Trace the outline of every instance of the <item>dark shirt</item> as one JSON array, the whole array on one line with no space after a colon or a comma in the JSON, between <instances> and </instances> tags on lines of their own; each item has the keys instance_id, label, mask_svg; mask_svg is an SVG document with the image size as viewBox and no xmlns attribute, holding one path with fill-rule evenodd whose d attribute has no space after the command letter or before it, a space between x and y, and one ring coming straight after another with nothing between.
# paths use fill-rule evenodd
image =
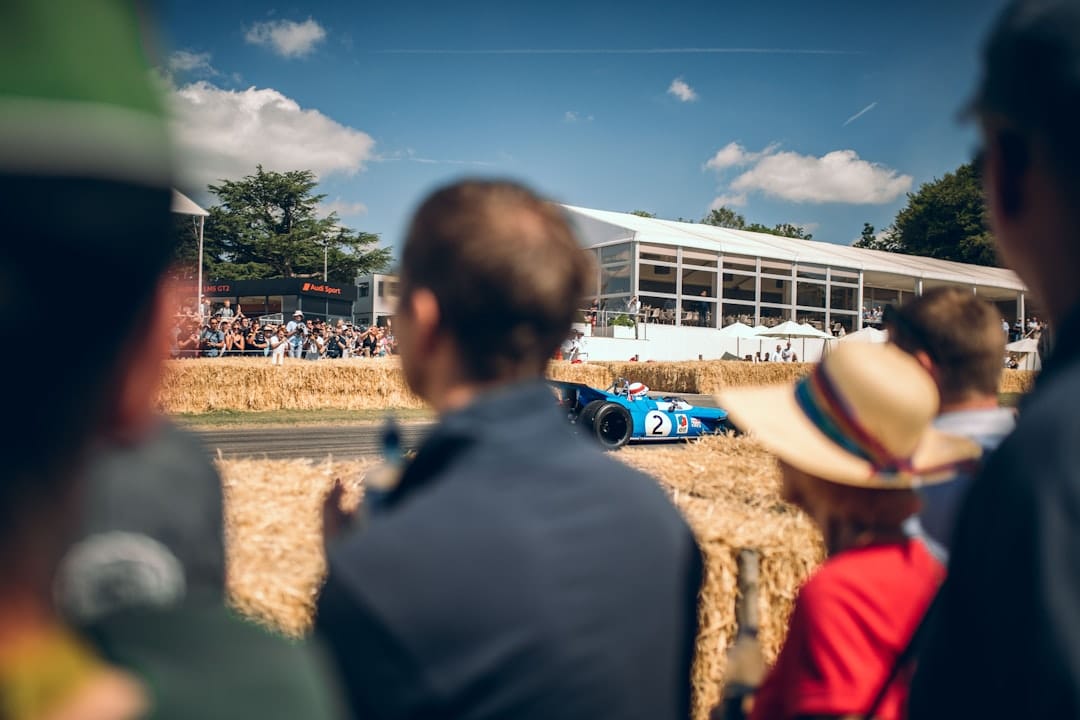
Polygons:
<instances>
[{"instance_id":1,"label":"dark shirt","mask_svg":"<svg viewBox=\"0 0 1080 720\"><path fill-rule=\"evenodd\" d=\"M1032 393L1021 406L1017 428L989 458L970 491L957 520L948 575L933 616L929 619L927 641L916 666L910 701L910 718L1080 717L1080 442L1080 416L1075 407L1080 394L1080 307L1061 328L1057 344Z\"/></svg>"},{"instance_id":2,"label":"dark shirt","mask_svg":"<svg viewBox=\"0 0 1080 720\"><path fill-rule=\"evenodd\" d=\"M330 551L328 580L318 604L316 626L337 658L356 718L514 718L520 720L621 718L686 719L690 704L690 671L697 625L696 600L701 580L701 556L690 530L654 480L606 456L589 441L574 437L547 385L536 380L489 393L464 410L447 415L419 451L399 484L365 528Z\"/></svg>"}]
</instances>

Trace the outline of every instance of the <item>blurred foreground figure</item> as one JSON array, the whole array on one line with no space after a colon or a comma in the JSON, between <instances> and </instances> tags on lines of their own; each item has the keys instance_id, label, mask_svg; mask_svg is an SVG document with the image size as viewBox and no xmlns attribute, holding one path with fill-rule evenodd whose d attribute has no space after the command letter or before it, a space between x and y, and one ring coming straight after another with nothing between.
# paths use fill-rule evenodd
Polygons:
<instances>
[{"instance_id":1,"label":"blurred foreground figure","mask_svg":"<svg viewBox=\"0 0 1080 720\"><path fill-rule=\"evenodd\" d=\"M690 530L654 480L621 464L572 433L543 378L549 358L568 334L576 306L586 291L589 264L559 208L512 183L472 181L447 186L427 198L414 217L403 252L400 303L394 324L409 387L438 411L441 420L361 532L348 537L329 552L329 577L318 604L317 629L332 644L357 718L503 718L521 720L620 718L663 720L688 717L702 559Z\"/></svg>"},{"instance_id":2,"label":"blurred foreground figure","mask_svg":"<svg viewBox=\"0 0 1080 720\"><path fill-rule=\"evenodd\" d=\"M984 184L994 233L1006 264L1017 272L1048 312L1056 342L1031 395L1024 400L1015 432L1003 441L974 482L956 521L948 579L942 590L939 609L929 621L927 643L916 666L910 708L911 718L1079 717L1080 707L1080 414L1076 411L1080 390L1080 134L1075 120L1080 116L1080 0L1037 0L1011 3L1001 17L986 46L983 79L974 103L983 136L985 159Z\"/></svg>"},{"instance_id":3,"label":"blurred foreground figure","mask_svg":"<svg viewBox=\"0 0 1080 720\"><path fill-rule=\"evenodd\" d=\"M931 427L939 402L933 381L913 358L890 345L848 344L829 354L810 376L793 385L725 390L717 397L735 424L751 433L781 460L784 498L805 511L822 532L828 559L800 589L780 656L753 700L751 717L763 720L850 716L897 720L902 717L907 690L907 673L895 673L897 658L908 644L945 571L920 538L909 537L903 527L920 505L913 488L950 479L959 467L978 457L981 449L968 439L944 434Z\"/></svg>"},{"instance_id":4,"label":"blurred foreground figure","mask_svg":"<svg viewBox=\"0 0 1080 720\"><path fill-rule=\"evenodd\" d=\"M132 718L334 717L330 688L304 650L235 617L224 605L220 484L191 438L163 424L153 409L175 307L162 281L173 252L170 146L161 101L151 80L140 10L131 2L56 3L10 0L0 5L0 212L5 219L0 242L0 313L14 323L27 316L61 319L123 286L123 295L75 362L59 353L4 353L5 397L13 414L0 437L6 467L0 485L0 716L6 720L117 720ZM185 462L164 472L160 463Z\"/></svg>"},{"instance_id":5,"label":"blurred foreground figure","mask_svg":"<svg viewBox=\"0 0 1080 720\"><path fill-rule=\"evenodd\" d=\"M941 407L933 425L941 431L970 438L981 446L985 455L993 450L1015 427L1015 414L1012 409L999 407L998 388L1003 369L1001 359L1004 353L1005 338L1001 328L1001 318L995 307L965 289L941 287L930 290L897 308L888 305L884 318L890 341L916 358L932 376L941 398ZM922 527L933 542L947 552L957 511L970 485L972 474L964 472L951 481L918 490L923 503L919 517Z\"/></svg>"}]
</instances>

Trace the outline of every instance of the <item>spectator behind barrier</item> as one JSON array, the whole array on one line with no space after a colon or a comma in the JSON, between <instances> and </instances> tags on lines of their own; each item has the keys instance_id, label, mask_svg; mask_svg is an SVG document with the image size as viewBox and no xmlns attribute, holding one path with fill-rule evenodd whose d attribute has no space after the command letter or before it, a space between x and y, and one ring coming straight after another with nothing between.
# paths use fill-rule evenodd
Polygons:
<instances>
[{"instance_id":1,"label":"spectator behind barrier","mask_svg":"<svg viewBox=\"0 0 1080 720\"><path fill-rule=\"evenodd\" d=\"M106 447L141 445L160 425L152 404L170 345L174 305L162 280L174 250L171 152L163 106L147 60L149 16L134 2L54 3L8 0L0 5L0 208L6 218L0 248L0 311L15 318L29 296L44 318L69 313L69 297L98 298L103 276L124 279L124 302L111 307L108 322L97 323L77 364L62 363L62 353L42 353L31 362L18 354L5 354L6 397L19 414L0 437L5 463L0 496L0 712L4 718L90 718L112 720L140 717L302 717L331 717L332 696L324 679L295 647L229 614L220 595L194 606L195 587L221 580L218 552L186 554L171 531L156 537L143 526L169 498L158 494L155 507L141 505L142 496L121 492L128 513L107 514L106 525L69 548L99 496L98 474L89 486L84 476ZM220 506L204 476L197 491L183 486L172 500L181 507L191 492L196 526L185 529L217 549L223 539L206 537L205 529L221 526L202 512ZM163 478L141 476L154 465L124 459L124 466L144 490ZM48 275L65 293L39 293L43 248L48 248ZM55 604L78 611L62 622ZM164 522L184 524L185 512L173 512Z\"/></svg>"},{"instance_id":2,"label":"spectator behind barrier","mask_svg":"<svg viewBox=\"0 0 1080 720\"><path fill-rule=\"evenodd\" d=\"M1009 3L999 17L984 49L983 75L972 106L981 133L983 180L992 232L1006 265L1016 271L1048 316L1055 344L1030 395L1024 399L1015 431L991 454L964 501L953 533L949 575L928 626L927 642L915 666L910 708L911 718L957 718L1080 717L1080 458L1076 400L1080 395L1080 140L1075 118L1080 117L1080 3L1075 0L1028 0Z\"/></svg>"},{"instance_id":3,"label":"spectator behind barrier","mask_svg":"<svg viewBox=\"0 0 1080 720\"><path fill-rule=\"evenodd\" d=\"M617 718L686 719L690 712L690 672L696 633L701 557L690 530L654 480L611 459L589 441L573 434L543 378L548 359L567 335L592 267L560 208L509 182L465 181L439 189L422 203L411 223L403 251L400 302L395 321L407 385L437 411L441 419L393 487L380 491L380 508L360 531L330 548L328 579L318 602L316 629L327 639L344 674L356 718L495 717L528 720Z\"/></svg>"},{"instance_id":4,"label":"spectator behind barrier","mask_svg":"<svg viewBox=\"0 0 1080 720\"><path fill-rule=\"evenodd\" d=\"M1015 414L1011 409L999 407L998 390L1002 372L1005 341L998 312L992 305L964 289L940 287L931 290L899 307L889 307L884 321L891 342L914 357L933 377L941 398L941 407L933 425L941 431L970 438L981 446L986 454L992 451L1015 427ZM947 551L956 513L971 481L971 473L961 473L954 481L918 490L924 504L919 515L922 527L934 542Z\"/></svg>"},{"instance_id":5,"label":"spectator behind barrier","mask_svg":"<svg viewBox=\"0 0 1080 720\"><path fill-rule=\"evenodd\" d=\"M904 674L892 681L893 665L911 638L945 571L920 539L909 537L902 526L919 509L914 487L948 480L960 465L979 456L980 448L969 440L940 433L931 426L939 402L932 378L909 356L889 345L855 343L838 346L805 378L792 385L724 390L717 399L735 425L752 434L780 459L785 499L801 508L821 530L828 558L799 591L781 653L754 700L752 717L764 719L828 716L901 719L907 690Z\"/></svg>"}]
</instances>

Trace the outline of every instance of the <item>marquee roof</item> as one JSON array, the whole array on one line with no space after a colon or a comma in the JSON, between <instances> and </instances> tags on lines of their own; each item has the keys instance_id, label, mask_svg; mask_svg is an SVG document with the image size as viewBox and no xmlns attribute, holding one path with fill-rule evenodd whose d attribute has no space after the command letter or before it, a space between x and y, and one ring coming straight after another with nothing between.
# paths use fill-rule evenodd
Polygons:
<instances>
[{"instance_id":1,"label":"marquee roof","mask_svg":"<svg viewBox=\"0 0 1080 720\"><path fill-rule=\"evenodd\" d=\"M631 239L644 243L717 251L734 254L859 270L867 273L903 276L927 280L1024 292L1026 288L1012 270L973 265L944 260L865 249L819 241L790 238L768 234L723 228L707 225L641 217L631 214L591 209L565 205L585 245L591 247Z\"/></svg>"}]
</instances>

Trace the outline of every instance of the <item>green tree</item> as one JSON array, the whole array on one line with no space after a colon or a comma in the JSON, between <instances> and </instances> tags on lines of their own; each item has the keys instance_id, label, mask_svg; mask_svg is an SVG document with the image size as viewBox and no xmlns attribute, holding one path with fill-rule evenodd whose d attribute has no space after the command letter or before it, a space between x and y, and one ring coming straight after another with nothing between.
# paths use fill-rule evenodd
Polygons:
<instances>
[{"instance_id":1,"label":"green tree","mask_svg":"<svg viewBox=\"0 0 1080 720\"><path fill-rule=\"evenodd\" d=\"M899 252L895 237L895 228L888 228L879 235L873 225L865 221L859 239L852 243L854 247L887 251L892 252Z\"/></svg>"},{"instance_id":2,"label":"green tree","mask_svg":"<svg viewBox=\"0 0 1080 720\"><path fill-rule=\"evenodd\" d=\"M655 214L647 211L641 210L634 210L629 213L633 215L646 218L656 218Z\"/></svg>"},{"instance_id":3,"label":"green tree","mask_svg":"<svg viewBox=\"0 0 1080 720\"><path fill-rule=\"evenodd\" d=\"M744 230L800 239L811 240L813 235L808 233L800 226L789 223L780 223L770 228L770 227L756 222L745 225Z\"/></svg>"},{"instance_id":4,"label":"green tree","mask_svg":"<svg viewBox=\"0 0 1080 720\"><path fill-rule=\"evenodd\" d=\"M218 198L219 204L210 208L205 230L208 276L228 277L235 280L283 277L322 277L325 258L331 281L352 283L357 274L382 270L390 263L390 249L374 247L379 239L377 235L353 230L342 225L335 212L319 218L318 204L326 196L314 193L317 183L314 173L306 170L283 172L265 171L259 164L255 174L209 186L209 190Z\"/></svg>"},{"instance_id":5,"label":"green tree","mask_svg":"<svg viewBox=\"0 0 1080 720\"><path fill-rule=\"evenodd\" d=\"M873 237L873 227L865 223L863 233L854 246L870 248L989 266L1000 265L987 218L980 177L972 164L964 164L951 173L922 185L916 192L907 194L908 203L897 215L892 227L881 240Z\"/></svg>"},{"instance_id":6,"label":"green tree","mask_svg":"<svg viewBox=\"0 0 1080 720\"><path fill-rule=\"evenodd\" d=\"M721 206L710 210L709 214L702 219L700 223L724 228L737 229L744 229L746 224L744 216L725 206Z\"/></svg>"}]
</instances>

